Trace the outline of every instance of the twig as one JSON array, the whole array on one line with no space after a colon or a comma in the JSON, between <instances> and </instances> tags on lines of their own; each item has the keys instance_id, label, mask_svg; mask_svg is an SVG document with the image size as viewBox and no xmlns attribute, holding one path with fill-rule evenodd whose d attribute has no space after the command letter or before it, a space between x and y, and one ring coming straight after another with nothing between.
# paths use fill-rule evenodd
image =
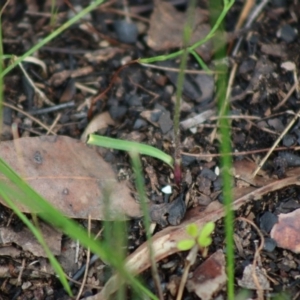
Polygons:
<instances>
[{"instance_id":1,"label":"twig","mask_svg":"<svg viewBox=\"0 0 300 300\"><path fill-rule=\"evenodd\" d=\"M294 91L295 91L298 85L298 81L296 81L287 94L281 102L276 105L273 109L274 111L278 110L281 106L283 106L290 97Z\"/></svg>"},{"instance_id":2,"label":"twig","mask_svg":"<svg viewBox=\"0 0 300 300\"><path fill-rule=\"evenodd\" d=\"M176 72L178 73L181 71L177 68L174 68L161 66L153 65L154 64L141 63L142 66L154 69L166 71L172 72ZM185 69L183 72L187 74L215 74L222 73L219 71L215 71L197 70L189 70Z\"/></svg>"},{"instance_id":3,"label":"twig","mask_svg":"<svg viewBox=\"0 0 300 300\"><path fill-rule=\"evenodd\" d=\"M253 172L252 177L255 177L256 175L264 164L270 155L274 150L275 148L279 143L284 136L286 134L296 121L299 116L300 112L300 109L297 113L286 127L279 137L277 139L273 145L269 150L268 152L259 164L255 171Z\"/></svg>"},{"instance_id":4,"label":"twig","mask_svg":"<svg viewBox=\"0 0 300 300\"><path fill-rule=\"evenodd\" d=\"M2 102L3 106L8 107L24 115L38 124L43 128L50 132L54 135L56 135L56 133L54 131L50 130L50 128L39 120L32 116L26 112L16 107L15 106L5 102Z\"/></svg>"},{"instance_id":5,"label":"twig","mask_svg":"<svg viewBox=\"0 0 300 300\"><path fill-rule=\"evenodd\" d=\"M53 112L67 108L71 108L75 106L75 102L74 101L70 101L68 102L56 105L49 107L36 110L32 110L28 112L31 115L39 115L48 113Z\"/></svg>"},{"instance_id":6,"label":"twig","mask_svg":"<svg viewBox=\"0 0 300 300\"><path fill-rule=\"evenodd\" d=\"M260 237L261 241L259 247L256 248L253 263L253 268L252 272L253 280L257 288L258 292L259 299L263 299L263 290L259 282L255 270L256 272L257 261L259 260L259 256L261 251L263 248L265 241L262 233L256 225L255 223L248 219L243 217L239 217L235 219L238 220L243 221L247 223L248 223L253 227L254 227Z\"/></svg>"},{"instance_id":7,"label":"twig","mask_svg":"<svg viewBox=\"0 0 300 300\"><path fill-rule=\"evenodd\" d=\"M61 113L58 113L54 121L47 132L46 135L50 135L49 134L54 128L56 126L62 115Z\"/></svg>"},{"instance_id":8,"label":"twig","mask_svg":"<svg viewBox=\"0 0 300 300\"><path fill-rule=\"evenodd\" d=\"M189 271L191 266L195 263L197 255L199 248L197 242L190 251L186 259L186 263L182 277L179 287L177 295L176 300L181 300L182 298L183 293L184 289L188 276Z\"/></svg>"},{"instance_id":9,"label":"twig","mask_svg":"<svg viewBox=\"0 0 300 300\"><path fill-rule=\"evenodd\" d=\"M22 71L28 82L32 87L34 89L35 93L37 93L43 101L47 104L51 106L52 106L56 105L51 101L48 98L45 94L44 92L43 92L35 85L33 81L30 77L27 72L24 68L21 62L20 61L19 66Z\"/></svg>"},{"instance_id":10,"label":"twig","mask_svg":"<svg viewBox=\"0 0 300 300\"><path fill-rule=\"evenodd\" d=\"M79 300L86 282L89 267L90 259L90 248L87 248L86 268L84 274L84 275L80 289L76 298L76 300ZM91 226L91 217L89 214L88 219L88 235L90 238Z\"/></svg>"},{"instance_id":11,"label":"twig","mask_svg":"<svg viewBox=\"0 0 300 300\"><path fill-rule=\"evenodd\" d=\"M195 154L187 152L181 151L181 155L190 156L190 157L205 158L205 159L215 157L219 157L222 155L238 156L245 155L249 155L253 154L262 153L270 151L270 148L263 148L265 149L260 149L247 151L235 152L220 154L221 153L207 154L204 153L200 154ZM295 151L300 150L300 146L293 146L291 147L279 147L272 150L275 151L284 151L293 150Z\"/></svg>"}]
</instances>

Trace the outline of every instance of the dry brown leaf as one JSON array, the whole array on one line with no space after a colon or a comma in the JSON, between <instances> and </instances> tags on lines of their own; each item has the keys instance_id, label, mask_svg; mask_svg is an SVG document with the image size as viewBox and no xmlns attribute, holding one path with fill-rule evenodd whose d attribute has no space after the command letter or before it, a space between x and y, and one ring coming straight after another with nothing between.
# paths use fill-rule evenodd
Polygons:
<instances>
[{"instance_id":1,"label":"dry brown leaf","mask_svg":"<svg viewBox=\"0 0 300 300\"><path fill-rule=\"evenodd\" d=\"M164 258L179 251L176 245L179 241L189 238L185 229L188 224L195 223L200 230L206 222L215 222L224 216L225 213L223 205L216 201L214 201L203 210L198 207L192 209L187 212L183 221L179 226L167 227L153 236L152 245L153 253L155 253L155 261L159 261ZM291 185L300 185L300 168L295 168L287 172L287 176L292 176L279 180L274 180L268 184L259 188L252 187L238 188L234 189L234 198L233 209L236 210L248 202L258 200L264 195ZM144 243L134 252L128 257L126 265L133 274L138 274L150 267L149 254L147 246L147 243ZM89 300L97 300L108 299L111 294L118 289L118 279L112 276L100 293L94 296L86 298Z\"/></svg>"},{"instance_id":2,"label":"dry brown leaf","mask_svg":"<svg viewBox=\"0 0 300 300\"><path fill-rule=\"evenodd\" d=\"M23 227L21 231L16 231L9 227L2 227L0 230L0 235L1 241L3 245L13 243L15 243L21 247L25 251L29 251L33 254L38 257L48 257L44 250L42 246L36 239L31 232L27 227ZM61 238L62 234L45 223L41 222L39 225L39 228L51 252L55 255L60 255L61 251Z\"/></svg>"},{"instance_id":3,"label":"dry brown leaf","mask_svg":"<svg viewBox=\"0 0 300 300\"><path fill-rule=\"evenodd\" d=\"M111 117L109 113L110 112L103 112L94 117L89 123L81 136L81 140L82 142L86 142L88 135L104 128L106 128L110 125L115 125L115 123L113 119Z\"/></svg>"},{"instance_id":4,"label":"dry brown leaf","mask_svg":"<svg viewBox=\"0 0 300 300\"><path fill-rule=\"evenodd\" d=\"M39 193L53 205L67 216L73 218L86 218L90 215L92 219L102 220L105 219L113 219L117 217L140 217L141 213L139 205L131 195L129 189L124 182L118 182L112 169L94 149L90 148L80 141L64 136L44 136L40 137L24 138L0 143L0 156ZM19 208L24 212L30 212L28 208L17 202ZM7 182L7 178L0 174L0 180ZM104 193L109 197L105 203ZM4 200L0 198L2 204L6 205ZM109 209L109 215L106 213Z\"/></svg>"},{"instance_id":5,"label":"dry brown leaf","mask_svg":"<svg viewBox=\"0 0 300 300\"><path fill-rule=\"evenodd\" d=\"M287 214L279 214L278 218L278 222L273 227L270 233L271 238L273 238L276 242L278 247L290 250L296 253L300 253L300 209L299 209Z\"/></svg>"},{"instance_id":6,"label":"dry brown leaf","mask_svg":"<svg viewBox=\"0 0 300 300\"><path fill-rule=\"evenodd\" d=\"M170 3L162 1L156 1L154 9L150 19L150 28L148 34L148 38L147 42L148 46L157 51L162 51L182 47L183 27L185 23L187 15L184 13L177 11L175 7ZM205 37L210 32L210 26L204 22L208 21L208 15L206 11L196 8L195 18L192 36L190 43L191 45ZM210 41L196 48L196 52L205 60L208 61L212 54L212 45Z\"/></svg>"}]
</instances>

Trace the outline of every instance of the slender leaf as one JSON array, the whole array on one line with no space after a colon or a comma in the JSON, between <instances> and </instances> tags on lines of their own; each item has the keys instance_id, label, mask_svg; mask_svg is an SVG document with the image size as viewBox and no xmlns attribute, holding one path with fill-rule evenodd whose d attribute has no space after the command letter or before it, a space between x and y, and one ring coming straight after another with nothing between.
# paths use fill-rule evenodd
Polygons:
<instances>
[{"instance_id":1,"label":"slender leaf","mask_svg":"<svg viewBox=\"0 0 300 300\"><path fill-rule=\"evenodd\" d=\"M87 143L90 144L102 147L115 149L117 150L121 150L129 152L134 150L140 154L147 155L158 159L164 162L170 166L171 167L173 167L173 158L169 155L158 149L148 145L140 143L118 139L95 135L96 134L90 134Z\"/></svg>"}]
</instances>

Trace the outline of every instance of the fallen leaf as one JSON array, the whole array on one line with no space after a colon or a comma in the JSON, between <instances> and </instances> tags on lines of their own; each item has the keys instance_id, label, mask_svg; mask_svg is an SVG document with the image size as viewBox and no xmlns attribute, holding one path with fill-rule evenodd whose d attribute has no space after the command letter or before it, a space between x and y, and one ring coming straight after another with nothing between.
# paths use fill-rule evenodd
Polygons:
<instances>
[{"instance_id":1,"label":"fallen leaf","mask_svg":"<svg viewBox=\"0 0 300 300\"><path fill-rule=\"evenodd\" d=\"M276 241L278 247L290 250L296 253L300 253L300 209L299 209L287 214L279 214L278 218L278 222L273 227L270 234L271 238Z\"/></svg>"},{"instance_id":2,"label":"fallen leaf","mask_svg":"<svg viewBox=\"0 0 300 300\"><path fill-rule=\"evenodd\" d=\"M115 125L115 123L113 119L111 117L108 111L105 112L101 113L94 117L89 123L85 129L81 137L81 141L84 142L86 142L88 135L104 128L106 128L110 125Z\"/></svg>"},{"instance_id":3,"label":"fallen leaf","mask_svg":"<svg viewBox=\"0 0 300 300\"><path fill-rule=\"evenodd\" d=\"M148 34L148 38L147 42L148 46L156 51L162 51L174 48L182 48L182 24L185 24L187 14L179 11L170 3L162 1L155 1L154 9L150 19L150 28ZM210 32L210 26L204 22L208 21L208 15L206 11L196 8L194 24L190 45L204 38ZM212 54L212 45L211 41L209 41L194 50L205 60L208 61Z\"/></svg>"},{"instance_id":4,"label":"fallen leaf","mask_svg":"<svg viewBox=\"0 0 300 300\"><path fill-rule=\"evenodd\" d=\"M243 272L243 276L241 280L238 280L238 285L241 287L248 289L257 290L258 286L255 284L253 270L254 266L251 264L247 266L246 266ZM270 284L268 279L262 269L258 267L256 267L255 271L255 275L260 287L260 289L265 290L270 290Z\"/></svg>"},{"instance_id":5,"label":"fallen leaf","mask_svg":"<svg viewBox=\"0 0 300 300\"><path fill-rule=\"evenodd\" d=\"M227 278L225 270L225 257L222 250L219 250L213 254L208 258L199 266L195 270L191 278L187 282L186 286L189 292L195 292L198 297L202 299L211 299L213 294L217 292L224 287L225 283L226 285Z\"/></svg>"},{"instance_id":6,"label":"fallen leaf","mask_svg":"<svg viewBox=\"0 0 300 300\"><path fill-rule=\"evenodd\" d=\"M1 241L0 245L3 246L6 244L14 243L20 246L25 251L29 251L33 254L38 257L48 257L40 243L36 239L28 228L24 226L21 231L15 231L10 227L4 227L0 228L0 235ZM61 233L54 229L50 226L42 222L39 224L39 228L50 250L53 254L57 256L61 253Z\"/></svg>"},{"instance_id":7,"label":"fallen leaf","mask_svg":"<svg viewBox=\"0 0 300 300\"><path fill-rule=\"evenodd\" d=\"M12 141L0 142L0 156L39 193L55 207L68 217L75 218L86 218L90 215L92 219L98 220L131 217L140 217L141 213L139 205L131 195L129 189L124 182L118 182L112 169L94 149L90 148L80 141L64 136L44 136L40 137L23 138ZM26 207L17 201L16 203L21 211L26 212L32 212ZM7 182L7 178L0 174L0 180ZM7 205L5 201L0 198L2 204ZM109 208L109 215L105 214ZM110 199L105 198L106 193Z\"/></svg>"}]
</instances>

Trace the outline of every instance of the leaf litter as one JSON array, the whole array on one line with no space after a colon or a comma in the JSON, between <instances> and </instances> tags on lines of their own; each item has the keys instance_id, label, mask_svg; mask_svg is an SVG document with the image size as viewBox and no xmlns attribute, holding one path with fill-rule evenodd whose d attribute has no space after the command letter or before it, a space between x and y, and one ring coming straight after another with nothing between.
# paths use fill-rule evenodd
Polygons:
<instances>
[{"instance_id":1,"label":"leaf litter","mask_svg":"<svg viewBox=\"0 0 300 300\"><path fill-rule=\"evenodd\" d=\"M120 218L137 217L142 216L138 202L130 195L130 190L126 183L118 182L114 172L108 163L106 163L96 150L77 140L63 136L43 136L41 137L29 137L0 143L0 156L27 182L56 208L70 218L78 218L87 219L89 215L94 220L111 220ZM17 206L22 212L33 213L31 210L16 201ZM0 201L4 206L7 203L0 197ZM1 176L0 180L7 182L7 179ZM105 214L107 208L110 214Z\"/></svg>"},{"instance_id":2,"label":"leaf litter","mask_svg":"<svg viewBox=\"0 0 300 300\"><path fill-rule=\"evenodd\" d=\"M128 66L118 73L111 86L111 77L120 66L132 59L164 54L180 46L185 13L185 0L167 2L164 9L161 1L132 1L128 4L130 20L139 31L138 42L130 45L118 44L116 39L122 38L114 25L124 18L125 10L120 9L120 4L109 1L90 16L89 27L80 22L35 54L44 62L48 72L41 75L41 68L25 64L27 74L35 85L54 103L53 110L39 99L18 69L5 77L5 101L3 139L12 139L11 125L17 126L21 137L43 135L47 133L70 136L78 140L92 117L104 113L114 121L109 124L103 124L95 118L95 127L102 135L124 138L137 135L141 141L172 154L172 135L167 131L171 126L176 76L171 76L169 69L160 66L159 71L134 65ZM236 63L239 67L233 85L230 105L232 122L232 142L236 164L232 173L235 177L235 199L246 197L245 204L236 211L259 224L266 212L276 215L290 213L299 207L298 184L288 168L293 166L297 146L299 142L299 124L295 123L288 133L290 138L283 139L283 145L289 147L287 153L274 160L274 153L263 171L252 179L253 165L242 159L247 155L249 159L258 162L260 149L269 148L299 106L295 71L288 71L280 66L287 60L299 67L299 46L296 30L299 22L294 12L299 10L299 4L291 1L272 1L265 7L261 18L247 28L240 52L228 58L229 67ZM182 144L184 167L188 189L185 199L187 214L183 222L197 222L201 227L200 217L222 215L222 205L217 202L222 200L218 195L222 187L221 179L204 178L202 170L212 170L218 167L218 143L210 143L207 138L215 127L215 118L193 119L202 113L215 110L214 75L197 76L199 68L191 56L187 67L191 73L186 78L183 97L182 120L190 120L191 129L182 132ZM50 0L39 6L27 0L28 10L20 9L21 2L11 0L3 14L4 26L4 50L11 53L25 53L42 35L46 35L53 29L48 24L48 16L36 14L50 12ZM271 284L274 293L288 289L296 295L298 287L297 257L291 252L274 246L272 251L261 251L261 262L271 278ZM154 235L158 252L157 261L162 256L159 242L169 247L164 255L170 256L158 262L162 285L170 288L165 290L167 297L176 297L176 290L179 284L174 276L182 271L181 267L185 254L169 255L174 246L169 238L175 239L175 233L184 236L185 228L177 226L162 230L161 241L158 232ZM173 186L174 195L168 196L160 194L160 188L173 182L169 170L153 159L143 157L144 167L151 166L156 174L156 181L151 174L145 174L145 183L150 201L156 205L168 206L181 195ZM235 233L242 249L236 255L236 281L242 278L245 264L253 259L255 234L246 227L236 226ZM126 180L131 179L130 167L126 155L114 151L101 149L101 153ZM144 241L143 229L138 220L132 220L134 230L130 230L131 252ZM227 29L235 35L234 28L243 3L237 1L229 14L225 23ZM222 223L221 218L217 223L213 249L217 250L223 247ZM106 284L97 271L109 266L97 265L89 273L89 280L100 285ZM211 60L213 53L208 42L206 49L198 49L211 69L219 62ZM40 293L52 285L50 279L46 288L22 290L24 297L41 299ZM60 2L57 25L70 14ZM91 114L87 114L91 98L96 93L102 99L92 107ZM197 23L194 33L201 34L202 25L209 26L207 21ZM20 258L25 256L18 248L20 256L8 246L21 268ZM152 118L157 107L166 116L153 120ZM23 273L24 288L32 278ZM250 200L260 191L264 200ZM6 276L11 275L11 269L1 264ZM278 191L269 193L272 184L278 184ZM145 251L140 253L141 263L146 264ZM68 105L60 106L61 102L72 98L73 102ZM168 214L161 214L158 220L168 221ZM160 52L156 52L157 45L167 46ZM2 249L2 261L6 259L8 253ZM185 291L184 296L193 298L197 296ZM209 18L206 10L197 16ZM132 104L133 95L138 98L138 105ZM109 92L101 93L109 84L112 88ZM178 24L169 30L170 20ZM145 285L151 286L144 271ZM10 300L15 296L2 290ZM31 267L28 258L25 273ZM139 232L138 238L133 240L134 232ZM178 66L178 62L171 61L171 66ZM13 275L20 275L17 267ZM4 218L3 225L11 222ZM38 278L44 278L41 271ZM88 293L93 288L87 286ZM142 112L151 112L144 116ZM38 119L33 117L36 112ZM14 288L13 279L10 283ZM223 296L222 290L218 295Z\"/></svg>"}]
</instances>

